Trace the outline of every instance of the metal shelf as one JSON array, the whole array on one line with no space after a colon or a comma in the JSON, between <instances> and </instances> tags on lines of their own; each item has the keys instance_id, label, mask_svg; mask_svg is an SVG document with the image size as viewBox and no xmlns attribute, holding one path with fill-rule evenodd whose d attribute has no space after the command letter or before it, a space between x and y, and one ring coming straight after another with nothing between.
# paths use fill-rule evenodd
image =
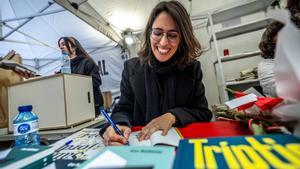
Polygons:
<instances>
[{"instance_id":1,"label":"metal shelf","mask_svg":"<svg viewBox=\"0 0 300 169\"><path fill-rule=\"evenodd\" d=\"M248 52L235 54L227 56L225 56L221 57L221 62L226 62L240 59L245 58L247 58L255 56L260 55L261 52L258 50L259 51ZM217 59L215 62L214 60L214 64L217 64L218 63Z\"/></svg>"},{"instance_id":2,"label":"metal shelf","mask_svg":"<svg viewBox=\"0 0 300 169\"><path fill-rule=\"evenodd\" d=\"M235 26L224 29L215 33L216 35L216 39L219 40L234 36L251 32L256 31L262 29L264 29L268 24L272 22L272 19L268 18L263 18L265 19L262 19L254 21L248 23L242 24ZM212 37L210 40L212 41Z\"/></svg>"},{"instance_id":3,"label":"metal shelf","mask_svg":"<svg viewBox=\"0 0 300 169\"><path fill-rule=\"evenodd\" d=\"M210 13L212 16L213 24L215 24L230 20L231 19L243 16L264 10L274 2L276 0L248 0L247 2L240 4L242 3L232 3L231 5L223 6L219 8L215 9L207 10L192 16L192 20L197 20L206 19Z\"/></svg>"},{"instance_id":4,"label":"metal shelf","mask_svg":"<svg viewBox=\"0 0 300 169\"><path fill-rule=\"evenodd\" d=\"M192 20L203 19L207 16L212 34L211 40L214 45L216 54L217 61L213 61L214 70L216 77L220 80L220 84L218 80L218 82L220 98L220 102L228 101L228 96L225 90L227 86L241 87L252 86L258 86L259 84L258 79L250 79L242 81L225 81L225 78L223 68L223 62L225 62L244 58L256 56L260 54L260 51L254 51L253 52L237 54L225 57L221 57L220 52L219 54L218 40L247 33L256 31L265 28L266 25L271 22L271 19L265 18L256 20L251 22L245 23L227 28L217 32L214 29L214 25L236 18L255 13L260 11L264 11L276 0L244 0L225 6L202 13L195 16L192 16ZM216 62L219 68L219 72L217 74L216 67Z\"/></svg>"},{"instance_id":5,"label":"metal shelf","mask_svg":"<svg viewBox=\"0 0 300 169\"><path fill-rule=\"evenodd\" d=\"M259 85L259 80L257 79L251 79L247 80L238 81L230 82L226 82L226 86L233 86L238 85L249 84L253 83Z\"/></svg>"},{"instance_id":6,"label":"metal shelf","mask_svg":"<svg viewBox=\"0 0 300 169\"><path fill-rule=\"evenodd\" d=\"M238 4L234 6L220 10L219 10L212 14L213 25L214 24L215 24L225 21L235 18L253 13L264 10L274 2L276 0L249 0L249 1L243 4L242 5Z\"/></svg>"}]
</instances>

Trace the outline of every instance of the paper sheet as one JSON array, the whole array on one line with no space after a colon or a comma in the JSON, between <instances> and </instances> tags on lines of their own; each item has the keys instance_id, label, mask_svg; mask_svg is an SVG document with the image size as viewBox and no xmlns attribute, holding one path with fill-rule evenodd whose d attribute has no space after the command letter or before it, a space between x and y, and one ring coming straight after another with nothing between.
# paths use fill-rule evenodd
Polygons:
<instances>
[{"instance_id":1,"label":"paper sheet","mask_svg":"<svg viewBox=\"0 0 300 169\"><path fill-rule=\"evenodd\" d=\"M247 95L231 100L224 103L232 109L238 107L242 105L256 101L257 101L257 96L254 94L252 93Z\"/></svg>"},{"instance_id":2,"label":"paper sheet","mask_svg":"<svg viewBox=\"0 0 300 169\"><path fill-rule=\"evenodd\" d=\"M134 132L131 133L128 140L130 144L130 145L137 146L145 146L164 145L168 145L177 147L179 144L179 140L181 139L177 132L175 128L171 128L166 136L162 136L162 131L160 130L155 132L151 135L149 140L138 141L137 136L138 135L140 131Z\"/></svg>"}]
</instances>

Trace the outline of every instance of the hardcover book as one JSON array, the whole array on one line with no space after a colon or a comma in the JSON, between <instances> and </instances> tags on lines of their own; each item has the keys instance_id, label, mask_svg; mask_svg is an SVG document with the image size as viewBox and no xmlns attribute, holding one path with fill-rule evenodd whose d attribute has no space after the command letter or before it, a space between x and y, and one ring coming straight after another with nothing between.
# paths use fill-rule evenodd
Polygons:
<instances>
[{"instance_id":1,"label":"hardcover book","mask_svg":"<svg viewBox=\"0 0 300 169\"><path fill-rule=\"evenodd\" d=\"M171 169L174 159L175 151L174 147L158 146L154 147L132 146L110 146L112 147L107 147L91 159L85 162L79 167L80 169L103 168L111 168L117 169L121 168L130 169Z\"/></svg>"},{"instance_id":2,"label":"hardcover book","mask_svg":"<svg viewBox=\"0 0 300 169\"><path fill-rule=\"evenodd\" d=\"M53 144L52 146L57 148L53 154L53 159L56 160L86 160L90 158L105 147L103 140L99 134L99 129L96 129L86 128L82 130L73 134L68 137Z\"/></svg>"},{"instance_id":3,"label":"hardcover book","mask_svg":"<svg viewBox=\"0 0 300 169\"><path fill-rule=\"evenodd\" d=\"M79 164L81 164L86 160L72 160L58 159L60 160L55 160L55 168L58 169L72 169L77 167L81 165Z\"/></svg>"},{"instance_id":4,"label":"hardcover book","mask_svg":"<svg viewBox=\"0 0 300 169\"><path fill-rule=\"evenodd\" d=\"M221 168L259 168L263 169L272 168L300 168L300 139L291 135L281 135L276 135L245 136L231 137L208 138L188 139L181 140L179 146L173 168L176 169L188 169Z\"/></svg>"},{"instance_id":5,"label":"hardcover book","mask_svg":"<svg viewBox=\"0 0 300 169\"><path fill-rule=\"evenodd\" d=\"M52 155L54 151L55 150L51 147L47 146L25 146L21 147L16 147L12 148L10 152L8 154L5 159L1 160L0 167L0 168L4 169L23 168L23 169L40 168L44 167L51 163L52 163L53 160Z\"/></svg>"},{"instance_id":6,"label":"hardcover book","mask_svg":"<svg viewBox=\"0 0 300 169\"><path fill-rule=\"evenodd\" d=\"M12 51L9 52L6 56L2 58L0 56L0 68L8 69L19 72L26 72L26 71L31 73L35 76L37 71L34 69L24 65L20 63L18 63L11 59L16 55L16 52L12 50Z\"/></svg>"}]
</instances>

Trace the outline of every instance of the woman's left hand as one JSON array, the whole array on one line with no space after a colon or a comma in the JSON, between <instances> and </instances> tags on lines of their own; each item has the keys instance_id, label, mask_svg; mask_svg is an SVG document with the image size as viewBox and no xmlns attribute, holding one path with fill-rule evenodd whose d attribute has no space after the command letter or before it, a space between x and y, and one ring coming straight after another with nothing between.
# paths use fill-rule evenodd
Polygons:
<instances>
[{"instance_id":1,"label":"woman's left hand","mask_svg":"<svg viewBox=\"0 0 300 169\"><path fill-rule=\"evenodd\" d=\"M158 130L162 130L162 135L165 136L168 132L168 131L176 121L176 118L172 113L168 112L154 119L144 127L142 129L138 136L138 140L140 141L144 140L148 140L153 133Z\"/></svg>"}]
</instances>

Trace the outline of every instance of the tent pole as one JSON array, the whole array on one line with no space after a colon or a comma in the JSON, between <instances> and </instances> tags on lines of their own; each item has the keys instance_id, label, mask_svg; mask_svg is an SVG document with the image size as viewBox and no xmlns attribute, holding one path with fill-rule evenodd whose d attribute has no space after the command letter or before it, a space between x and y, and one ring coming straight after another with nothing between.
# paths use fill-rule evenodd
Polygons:
<instances>
[{"instance_id":1,"label":"tent pole","mask_svg":"<svg viewBox=\"0 0 300 169\"><path fill-rule=\"evenodd\" d=\"M53 49L58 50L58 48L54 47L43 42L25 33L18 30L16 31L23 35L41 44L42 45L43 45L47 47L49 47ZM14 28L8 25L3 25L11 29L15 29ZM3 39L2 41L8 41L12 42L15 40L7 40ZM19 41L15 41L15 42L19 43L17 42L21 42ZM1 42L1 38L0 40Z\"/></svg>"},{"instance_id":2,"label":"tent pole","mask_svg":"<svg viewBox=\"0 0 300 169\"><path fill-rule=\"evenodd\" d=\"M35 17L31 17L16 27L11 31L2 37L1 36L0 41L4 40L6 38L16 31L30 21ZM48 2L48 5L46 6L37 13L41 13L50 7L53 3L54 2Z\"/></svg>"},{"instance_id":3,"label":"tent pole","mask_svg":"<svg viewBox=\"0 0 300 169\"><path fill-rule=\"evenodd\" d=\"M37 13L29 15L27 15L20 17L13 18L2 20L0 22L3 23L15 21L29 18L30 20L30 18L42 16L52 14L62 12L66 10L64 9L57 9L59 10L55 10L43 13Z\"/></svg>"},{"instance_id":4,"label":"tent pole","mask_svg":"<svg viewBox=\"0 0 300 169\"><path fill-rule=\"evenodd\" d=\"M79 18L87 23L95 29L103 34L107 37L119 44L120 46L125 47L123 40L123 38L113 29L109 23L104 20L104 16L103 18L99 13L97 13L97 17L93 17L93 14L85 13L87 12L79 10L73 6L72 5L69 1L63 0L54 0L54 2L55 2L63 7ZM78 4L76 4L77 6L78 8Z\"/></svg>"}]
</instances>

